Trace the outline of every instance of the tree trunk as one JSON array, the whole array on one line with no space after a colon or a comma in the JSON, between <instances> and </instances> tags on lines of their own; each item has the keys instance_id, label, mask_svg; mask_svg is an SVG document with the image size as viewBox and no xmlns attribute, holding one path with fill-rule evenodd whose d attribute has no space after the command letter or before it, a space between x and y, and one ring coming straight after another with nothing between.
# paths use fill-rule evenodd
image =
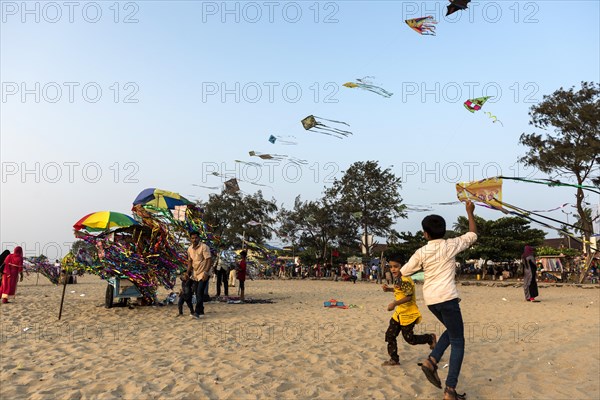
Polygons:
<instances>
[{"instance_id":1,"label":"tree trunk","mask_svg":"<svg viewBox=\"0 0 600 400\"><path fill-rule=\"evenodd\" d=\"M366 258L369 259L370 259L370 248L368 238L368 226L365 222L364 227L364 244L366 251Z\"/></svg>"},{"instance_id":2,"label":"tree trunk","mask_svg":"<svg viewBox=\"0 0 600 400\"><path fill-rule=\"evenodd\" d=\"M583 234L583 250L586 255L585 263L583 268L580 272L579 283L582 284L585 279L587 272L591 265L594 254L592 254L591 249L590 237L592 230L592 222L588 220L583 206L584 196L583 190L580 186L577 190L576 201L577 199L576 205L581 223L581 227ZM583 182L578 175L577 180L579 185L583 185Z\"/></svg>"}]
</instances>

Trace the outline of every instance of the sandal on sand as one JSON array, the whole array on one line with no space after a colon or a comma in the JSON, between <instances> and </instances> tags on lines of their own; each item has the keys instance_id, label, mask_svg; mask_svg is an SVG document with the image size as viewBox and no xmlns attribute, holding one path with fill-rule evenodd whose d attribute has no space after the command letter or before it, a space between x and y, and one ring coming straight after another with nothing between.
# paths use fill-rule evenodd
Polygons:
<instances>
[{"instance_id":1,"label":"sandal on sand","mask_svg":"<svg viewBox=\"0 0 600 400\"><path fill-rule=\"evenodd\" d=\"M382 366L396 366L401 364L397 361L395 361L391 359L382 363Z\"/></svg>"},{"instance_id":2,"label":"sandal on sand","mask_svg":"<svg viewBox=\"0 0 600 400\"><path fill-rule=\"evenodd\" d=\"M460 394L458 394L454 388L446 387L444 391L444 400L465 400L466 398L466 393Z\"/></svg>"},{"instance_id":3,"label":"sandal on sand","mask_svg":"<svg viewBox=\"0 0 600 400\"><path fill-rule=\"evenodd\" d=\"M433 350L435 347L437 343L437 338L436 334L431 334L432 338L432 342L429 346L430 350Z\"/></svg>"},{"instance_id":4,"label":"sandal on sand","mask_svg":"<svg viewBox=\"0 0 600 400\"><path fill-rule=\"evenodd\" d=\"M430 357L422 363L418 363L425 375L429 382L435 386L441 389L441 381L438 375L437 370L438 369L437 364L432 361Z\"/></svg>"}]
</instances>

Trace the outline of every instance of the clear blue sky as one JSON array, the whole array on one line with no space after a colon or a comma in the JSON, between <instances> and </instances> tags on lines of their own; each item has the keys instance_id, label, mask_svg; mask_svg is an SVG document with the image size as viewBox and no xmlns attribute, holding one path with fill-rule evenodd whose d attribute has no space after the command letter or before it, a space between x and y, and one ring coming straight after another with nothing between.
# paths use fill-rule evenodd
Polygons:
<instances>
[{"instance_id":1,"label":"clear blue sky","mask_svg":"<svg viewBox=\"0 0 600 400\"><path fill-rule=\"evenodd\" d=\"M196 199L206 200L210 191L192 185L219 186L223 181L207 174L213 171L235 173L240 180L255 180L257 170L240 170L234 160L261 161L248 156L248 151L285 154L310 162L299 170L288 164L261 168L258 183L271 185L262 192L290 208L296 195L308 200L319 197L324 187L355 161L377 160L403 178L402 196L406 204L424 205L455 200L454 183L502 174L545 177L516 163L526 150L517 141L522 132L530 132L528 109L559 87L570 87L584 80L600 82L600 14L598 1L471 2L470 10L444 17L447 2L369 1L307 2L241 2L157 1L76 3L72 8L58 3L3 1L0 40L2 94L0 119L2 175L0 240L3 248L21 244L28 256L44 250L50 257L63 255L73 239L72 224L87 213L106 209L129 213L133 198L147 186L168 189ZM574 190L505 182L504 201L532 210L552 208L574 200ZM354 135L342 140L303 130L299 120L310 114L349 123ZM340 86L345 82L371 75L375 83L395 94L390 98ZM437 19L437 36L418 36L403 20L432 14ZM479 113L471 114L461 105L467 98L494 95ZM403 231L418 231L424 213L411 213L395 227ZM272 145L267 140L270 134L296 136L297 146ZM452 224L464 211L458 206L434 206ZM499 212L477 209L487 220L503 216ZM492 111L505 125L495 124L482 112ZM260 187L241 182L242 191L252 193ZM566 222L567 216L558 211L551 215ZM587 198L596 205L599 198Z\"/></svg>"}]
</instances>

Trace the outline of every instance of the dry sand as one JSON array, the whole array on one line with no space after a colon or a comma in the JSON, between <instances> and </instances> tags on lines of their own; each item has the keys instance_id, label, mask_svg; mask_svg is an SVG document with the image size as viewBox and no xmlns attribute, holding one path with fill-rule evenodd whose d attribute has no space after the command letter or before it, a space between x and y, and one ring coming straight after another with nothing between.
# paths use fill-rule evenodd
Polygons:
<instances>
[{"instance_id":1,"label":"dry sand","mask_svg":"<svg viewBox=\"0 0 600 400\"><path fill-rule=\"evenodd\" d=\"M61 290L41 277L39 285L35 286L35 275L21 283L14 303L0 306L0 399L322 399L442 399L442 392L427 382L416 363L428 354L427 345L409 346L399 337L401 366L384 368L380 364L388 358L384 336L391 313L385 310L393 295L382 292L377 284L303 280L247 281L246 297L275 300L275 304L238 304L210 303L206 305L206 318L199 321L186 316L176 318L177 306L104 309L103 305L106 283L95 276L80 277L79 284L68 285L62 321L57 321ZM524 302L522 289L513 287L459 286L466 329L466 352L458 388L472 399L600 399L600 290L595 286L585 289L571 286L546 288L541 284L539 303ZM417 333L434 331L440 334L440 327L422 301L422 286L417 284L419 304L424 317ZM360 306L352 309L325 309L322 302L331 298ZM449 350L440 363L441 367L448 362ZM448 370L440 368L440 376L444 380ZM160 298L167 296L163 288Z\"/></svg>"}]
</instances>

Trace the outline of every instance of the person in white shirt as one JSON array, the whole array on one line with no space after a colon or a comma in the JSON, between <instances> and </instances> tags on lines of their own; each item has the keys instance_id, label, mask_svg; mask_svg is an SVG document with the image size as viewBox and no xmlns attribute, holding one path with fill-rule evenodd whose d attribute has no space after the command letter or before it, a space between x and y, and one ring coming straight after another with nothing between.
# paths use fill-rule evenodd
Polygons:
<instances>
[{"instance_id":1,"label":"person in white shirt","mask_svg":"<svg viewBox=\"0 0 600 400\"><path fill-rule=\"evenodd\" d=\"M209 246L200 241L200 237L198 232L194 231L190 233L191 246L188 249L188 267L187 272L193 282L196 298L196 305L195 312L192 316L198 319L204 317L204 294L210 275L210 270L212 263L212 257Z\"/></svg>"},{"instance_id":2,"label":"person in white shirt","mask_svg":"<svg viewBox=\"0 0 600 400\"><path fill-rule=\"evenodd\" d=\"M459 303L458 293L455 281L455 256L469 247L477 240L477 231L474 214L474 204L467 200L466 209L469 222L469 232L459 237L450 239L443 239L446 232L446 224L444 219L437 215L429 215L423 219L422 226L425 238L429 241L426 245L417 250L407 263L401 269L402 276L409 276L422 269L424 274L423 298L429 309L446 328L428 358L420 364L422 369L430 383L441 389L441 382L437 372L437 365L447 348L451 346L448 375L445 383L444 400L463 399L465 395L456 393L456 387L464 355L464 325Z\"/></svg>"}]
</instances>

